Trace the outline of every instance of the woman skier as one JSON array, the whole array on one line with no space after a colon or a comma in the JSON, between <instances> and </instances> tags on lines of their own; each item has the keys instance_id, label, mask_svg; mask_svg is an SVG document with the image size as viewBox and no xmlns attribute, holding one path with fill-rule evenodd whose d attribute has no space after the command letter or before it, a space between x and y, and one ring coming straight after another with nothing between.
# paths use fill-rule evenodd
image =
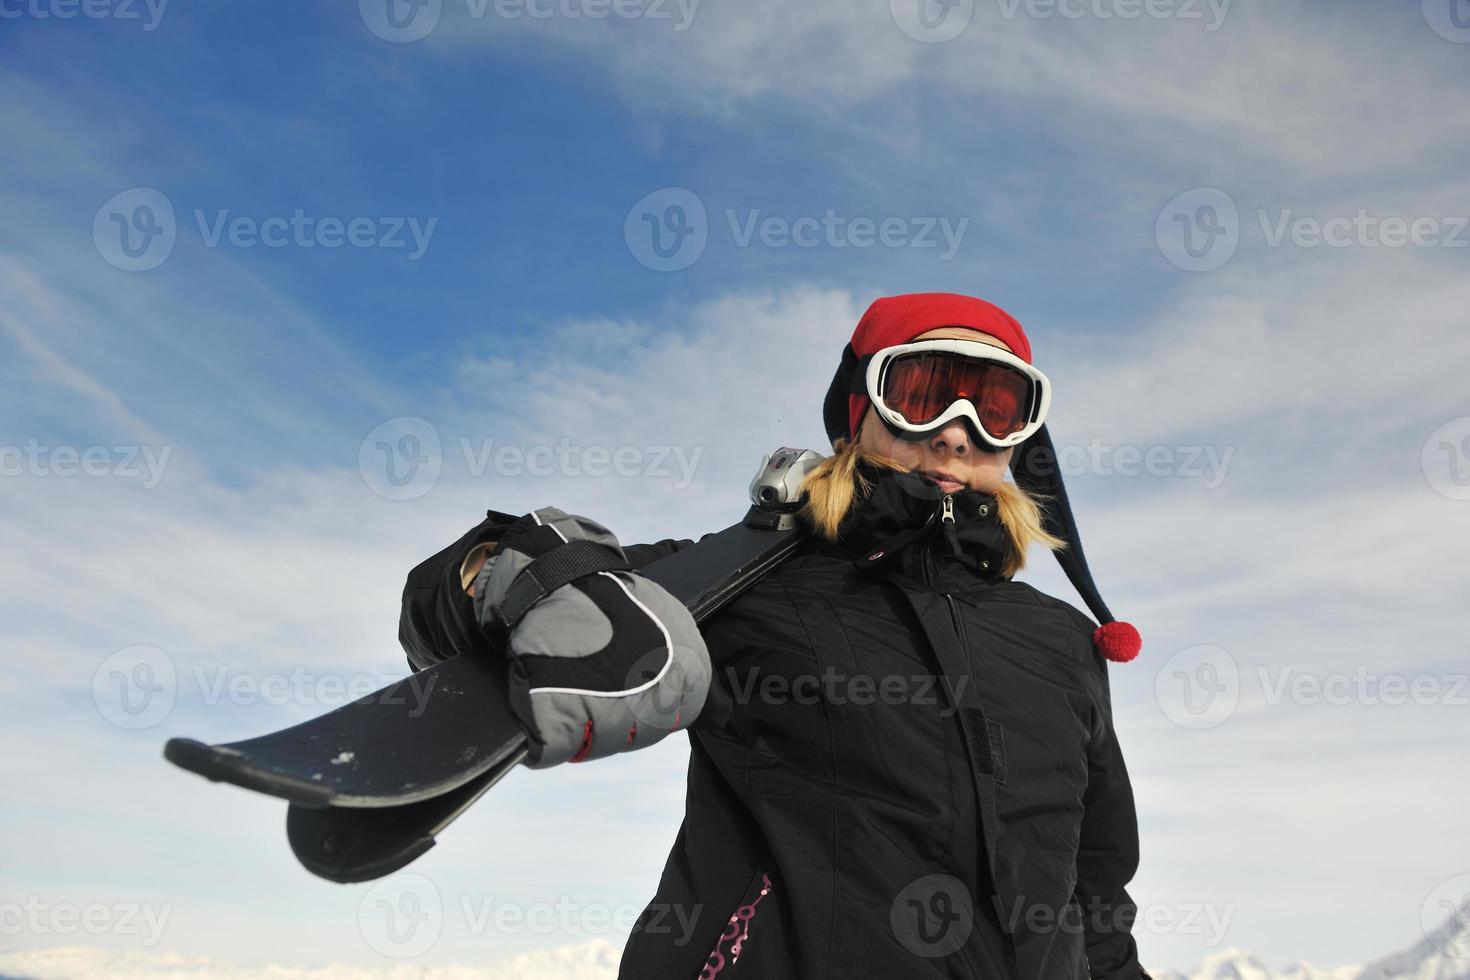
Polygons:
<instances>
[{"instance_id":1,"label":"woman skier","mask_svg":"<svg viewBox=\"0 0 1470 980\"><path fill-rule=\"evenodd\" d=\"M1136 815L1125 763L1113 731L1106 661L1132 660L1141 644L1133 627L1113 620L1090 578L1044 422L1052 393L1019 323L999 308L971 297L931 292L879 299L858 323L825 399L824 421L835 452L805 478L802 516L813 532L783 565L699 629L679 602L635 570L692 542L621 546L602 525L549 508L518 519L498 512L409 575L399 636L416 668L455 654L508 657L518 712L533 743L533 768L647 746L680 727L690 731L686 814L654 899L633 929L620 969L624 980L928 980L1138 980L1145 977L1130 930L1136 909L1125 890L1138 861ZM1102 627L1068 604L1014 579L1032 542L1052 550Z\"/></svg>"}]
</instances>

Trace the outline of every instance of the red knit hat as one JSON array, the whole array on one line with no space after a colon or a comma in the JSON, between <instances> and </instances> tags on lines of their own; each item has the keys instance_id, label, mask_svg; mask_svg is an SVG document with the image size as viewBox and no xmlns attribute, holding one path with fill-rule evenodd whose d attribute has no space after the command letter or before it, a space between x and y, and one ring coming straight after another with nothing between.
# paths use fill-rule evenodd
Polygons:
<instances>
[{"instance_id":1,"label":"red knit hat","mask_svg":"<svg viewBox=\"0 0 1470 980\"><path fill-rule=\"evenodd\" d=\"M999 307L979 299L951 293L920 293L881 298L872 303L855 329L824 402L824 422L831 442L853 438L871 403L862 376L861 359L884 348L905 343L932 329L955 326L976 329L1001 341L1029 365L1032 361L1031 345L1018 321ZM1067 542L1068 546L1054 554L1069 579L1100 624L1093 634L1094 647L1109 660L1123 663L1135 658L1141 648L1141 636L1131 624L1113 619L1091 576L1049 434L1044 424L1034 435L1016 447L1010 465L1018 487L1050 497L1043 509L1045 530Z\"/></svg>"}]
</instances>

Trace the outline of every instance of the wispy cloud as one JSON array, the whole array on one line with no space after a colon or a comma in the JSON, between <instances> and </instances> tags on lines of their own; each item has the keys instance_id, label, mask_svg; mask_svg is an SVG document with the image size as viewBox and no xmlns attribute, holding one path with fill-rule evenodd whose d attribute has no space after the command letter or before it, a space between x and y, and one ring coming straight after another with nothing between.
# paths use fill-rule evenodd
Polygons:
<instances>
[{"instance_id":1,"label":"wispy cloud","mask_svg":"<svg viewBox=\"0 0 1470 980\"><path fill-rule=\"evenodd\" d=\"M966 142L965 127L987 132L1030 111L1035 124L1098 136L1121 125L1139 150L1199 166L1228 146L1232 158L1289 164L1304 173L1339 177L1417 163L1432 153L1463 149L1470 112L1470 94L1445 82L1456 74L1460 51L1433 34L1416 7L1329 18L1292 6L1237 3L1160 6L1169 10L1193 9L1198 17L1109 17L1064 15L1057 5L978 1L966 28L944 43L920 44L902 30L887 0L801 6L762 1L738 5L699 3L688 17L659 19L497 17L495 4L446 4L443 22L430 42L452 51L456 45L489 42L528 58L598 62L631 105L655 115L699 114L722 118L778 106L814 116L824 126L850 127L901 147L905 134L948 145ZM1372 85L1363 85L1367 50L1383 59L1398 51L1399 71L1375 74ZM950 110L942 115L966 126L931 128L920 99ZM1343 112L1343 92L1354 92L1352 112ZM883 106L882 123L861 109ZM950 15L964 17L970 5L955 5Z\"/></svg>"}]
</instances>

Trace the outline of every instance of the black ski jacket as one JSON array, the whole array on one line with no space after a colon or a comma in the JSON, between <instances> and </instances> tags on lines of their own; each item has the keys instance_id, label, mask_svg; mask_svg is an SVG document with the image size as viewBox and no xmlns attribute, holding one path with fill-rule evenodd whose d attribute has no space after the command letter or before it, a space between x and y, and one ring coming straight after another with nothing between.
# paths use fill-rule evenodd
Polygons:
<instances>
[{"instance_id":1,"label":"black ski jacket","mask_svg":"<svg viewBox=\"0 0 1470 980\"><path fill-rule=\"evenodd\" d=\"M1106 664L1090 643L1095 623L1067 603L1000 576L1007 539L992 495L969 490L947 497L919 474L864 468L874 487L852 507L836 543L810 539L779 569L704 626L716 674L704 709L692 728L685 818L653 901L640 919L623 954L624 980L939 980L1137 980L1143 976L1131 930L1135 909L1125 889L1138 861L1136 816L1128 777L1112 725ZM411 573L405 593L400 638L416 667L484 645L459 582L459 561L476 542L493 539L513 518L491 511L485 523ZM646 564L691 542L670 540L625 549L635 565Z\"/></svg>"}]
</instances>

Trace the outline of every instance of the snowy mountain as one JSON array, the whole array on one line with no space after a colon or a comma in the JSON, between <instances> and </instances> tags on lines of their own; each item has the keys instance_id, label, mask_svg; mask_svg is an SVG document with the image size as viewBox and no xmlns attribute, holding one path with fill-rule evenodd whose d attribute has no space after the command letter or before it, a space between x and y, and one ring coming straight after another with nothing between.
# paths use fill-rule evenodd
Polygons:
<instances>
[{"instance_id":1,"label":"snowy mountain","mask_svg":"<svg viewBox=\"0 0 1470 980\"><path fill-rule=\"evenodd\" d=\"M1188 974L1172 971L1154 972L1155 980L1359 980L1363 970L1359 967L1343 967L1331 970L1318 969L1304 963L1298 963L1280 971L1273 970L1258 959L1238 949L1229 948L1206 958L1202 964Z\"/></svg>"},{"instance_id":2,"label":"snowy mountain","mask_svg":"<svg viewBox=\"0 0 1470 980\"><path fill-rule=\"evenodd\" d=\"M1379 960L1367 966L1357 980L1467 980L1470 976L1470 901L1467 901L1458 912L1411 949Z\"/></svg>"},{"instance_id":3,"label":"snowy mountain","mask_svg":"<svg viewBox=\"0 0 1470 980\"><path fill-rule=\"evenodd\" d=\"M111 980L615 980L621 950L618 945L599 939L580 944L525 954L488 966L399 966L368 968L334 965L306 968L279 966L241 967L205 958L153 953L116 953L83 946L24 951L0 951L0 980L91 980L102 976ZM1470 980L1470 905L1469 901L1459 912L1411 948L1361 967L1316 968L1300 962L1277 972L1243 951L1231 948L1213 955L1188 974L1171 971L1155 972L1155 980Z\"/></svg>"},{"instance_id":4,"label":"snowy mountain","mask_svg":"<svg viewBox=\"0 0 1470 980\"><path fill-rule=\"evenodd\" d=\"M1281 971L1275 971L1243 951L1230 949L1208 957L1199 967L1187 974L1171 971L1154 973L1156 980L1470 980L1470 901L1411 949L1375 961L1363 967L1316 968L1304 963L1297 963Z\"/></svg>"}]
</instances>

